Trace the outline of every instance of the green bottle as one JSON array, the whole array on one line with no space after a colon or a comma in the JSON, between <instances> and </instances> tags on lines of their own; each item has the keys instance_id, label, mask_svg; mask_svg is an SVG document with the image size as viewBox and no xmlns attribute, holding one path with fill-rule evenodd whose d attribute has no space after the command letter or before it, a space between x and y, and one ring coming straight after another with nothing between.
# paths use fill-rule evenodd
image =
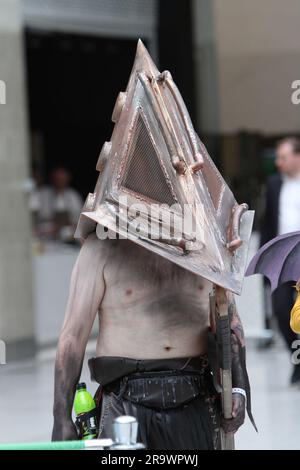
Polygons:
<instances>
[{"instance_id":1,"label":"green bottle","mask_svg":"<svg viewBox=\"0 0 300 470\"><path fill-rule=\"evenodd\" d=\"M86 416L87 413L89 413L97 407L94 400L90 393L86 389L86 383L79 383L76 388L76 393L74 403L74 408L77 419L78 426L83 440L87 440L97 438L98 430L96 412L94 416Z\"/></svg>"}]
</instances>

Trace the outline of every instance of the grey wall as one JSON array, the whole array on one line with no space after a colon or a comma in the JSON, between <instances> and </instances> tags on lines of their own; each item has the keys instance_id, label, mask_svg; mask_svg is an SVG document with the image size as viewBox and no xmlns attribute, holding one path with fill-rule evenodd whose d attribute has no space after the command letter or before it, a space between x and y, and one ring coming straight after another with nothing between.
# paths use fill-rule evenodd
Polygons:
<instances>
[{"instance_id":1,"label":"grey wall","mask_svg":"<svg viewBox=\"0 0 300 470\"><path fill-rule=\"evenodd\" d=\"M80 34L89 34L119 38L137 38L135 37L147 38L150 51L154 58L157 58L157 0L40 0L22 0L22 7L25 26L45 30L77 33Z\"/></svg>"},{"instance_id":2,"label":"grey wall","mask_svg":"<svg viewBox=\"0 0 300 470\"><path fill-rule=\"evenodd\" d=\"M235 132L240 129L270 133L299 132L299 121L300 105L296 106L291 103L291 83L300 78L300 30L299 26L300 14L300 0L252 0L248 2L239 0L194 0L194 14L196 54L198 59L198 73L200 88L198 104L204 117L204 129L226 132Z\"/></svg>"}]
</instances>

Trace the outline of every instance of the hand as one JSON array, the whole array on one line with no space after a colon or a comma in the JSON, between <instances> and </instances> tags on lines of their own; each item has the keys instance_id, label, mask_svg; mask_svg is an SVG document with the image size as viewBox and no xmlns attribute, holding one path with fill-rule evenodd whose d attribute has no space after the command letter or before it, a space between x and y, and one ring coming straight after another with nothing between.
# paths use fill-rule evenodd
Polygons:
<instances>
[{"instance_id":1,"label":"hand","mask_svg":"<svg viewBox=\"0 0 300 470\"><path fill-rule=\"evenodd\" d=\"M242 394L238 393L234 393L232 396L232 418L228 419L222 418L222 422L221 425L226 433L230 432L235 433L244 422L245 418L245 398Z\"/></svg>"},{"instance_id":2,"label":"hand","mask_svg":"<svg viewBox=\"0 0 300 470\"><path fill-rule=\"evenodd\" d=\"M63 441L78 440L79 438L76 426L75 425L72 420L73 419L67 419L61 422L54 422L54 425L52 435L52 441Z\"/></svg>"}]
</instances>

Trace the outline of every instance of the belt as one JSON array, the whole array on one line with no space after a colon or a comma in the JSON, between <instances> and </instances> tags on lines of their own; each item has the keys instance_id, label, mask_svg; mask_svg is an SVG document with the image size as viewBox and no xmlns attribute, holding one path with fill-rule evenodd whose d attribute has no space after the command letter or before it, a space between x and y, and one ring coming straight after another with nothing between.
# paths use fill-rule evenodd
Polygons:
<instances>
[{"instance_id":1,"label":"belt","mask_svg":"<svg viewBox=\"0 0 300 470\"><path fill-rule=\"evenodd\" d=\"M207 355L202 356L186 358L154 359L140 360L131 358L123 357L105 356L92 358L88 362L91 374L91 379L99 383L100 385L105 386L124 377L126 377L136 373L148 373L165 371L164 372L172 371L176 374L178 371L192 373L196 372L200 374L209 369Z\"/></svg>"},{"instance_id":2,"label":"belt","mask_svg":"<svg viewBox=\"0 0 300 470\"><path fill-rule=\"evenodd\" d=\"M122 379L104 387L105 392L113 392L117 397L117 399L127 400L135 404L144 406L152 409L165 410L182 406L200 396L205 397L208 392L210 374L189 373L166 371L161 372L143 373L136 373Z\"/></svg>"}]
</instances>

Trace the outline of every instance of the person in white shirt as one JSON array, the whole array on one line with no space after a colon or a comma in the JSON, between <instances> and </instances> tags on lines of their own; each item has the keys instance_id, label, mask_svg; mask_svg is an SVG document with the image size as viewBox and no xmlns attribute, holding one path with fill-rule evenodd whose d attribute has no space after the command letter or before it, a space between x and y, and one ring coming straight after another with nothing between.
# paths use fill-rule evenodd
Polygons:
<instances>
[{"instance_id":1,"label":"person in white shirt","mask_svg":"<svg viewBox=\"0 0 300 470\"><path fill-rule=\"evenodd\" d=\"M32 191L29 202L30 209L35 215L36 225L35 229L38 236L45 238L56 239L71 239L82 208L83 202L79 193L70 186L71 176L70 172L65 167L57 167L52 170L50 177L51 186L46 186L38 187Z\"/></svg>"},{"instance_id":2,"label":"person in white shirt","mask_svg":"<svg viewBox=\"0 0 300 470\"><path fill-rule=\"evenodd\" d=\"M273 175L268 179L266 189L266 206L264 215L262 219L261 246L278 235L300 230L300 140L296 137L287 137L278 142L276 148L276 158L275 163L278 170L277 174ZM272 296L273 313L277 320L280 331L291 354L294 352L292 345L297 336L290 328L289 322L290 316L290 311L294 303L295 291L293 287L293 283L285 283L276 289ZM300 366L295 364L291 379L291 384L300 384Z\"/></svg>"},{"instance_id":3,"label":"person in white shirt","mask_svg":"<svg viewBox=\"0 0 300 470\"><path fill-rule=\"evenodd\" d=\"M292 153L290 156L291 162L288 157L287 160L282 160L286 155L286 153L291 144L286 142L282 144L278 149L276 162L279 169L281 169L282 183L279 199L279 219L278 234L284 234L299 230L300 230L300 153L299 155Z\"/></svg>"}]
</instances>

